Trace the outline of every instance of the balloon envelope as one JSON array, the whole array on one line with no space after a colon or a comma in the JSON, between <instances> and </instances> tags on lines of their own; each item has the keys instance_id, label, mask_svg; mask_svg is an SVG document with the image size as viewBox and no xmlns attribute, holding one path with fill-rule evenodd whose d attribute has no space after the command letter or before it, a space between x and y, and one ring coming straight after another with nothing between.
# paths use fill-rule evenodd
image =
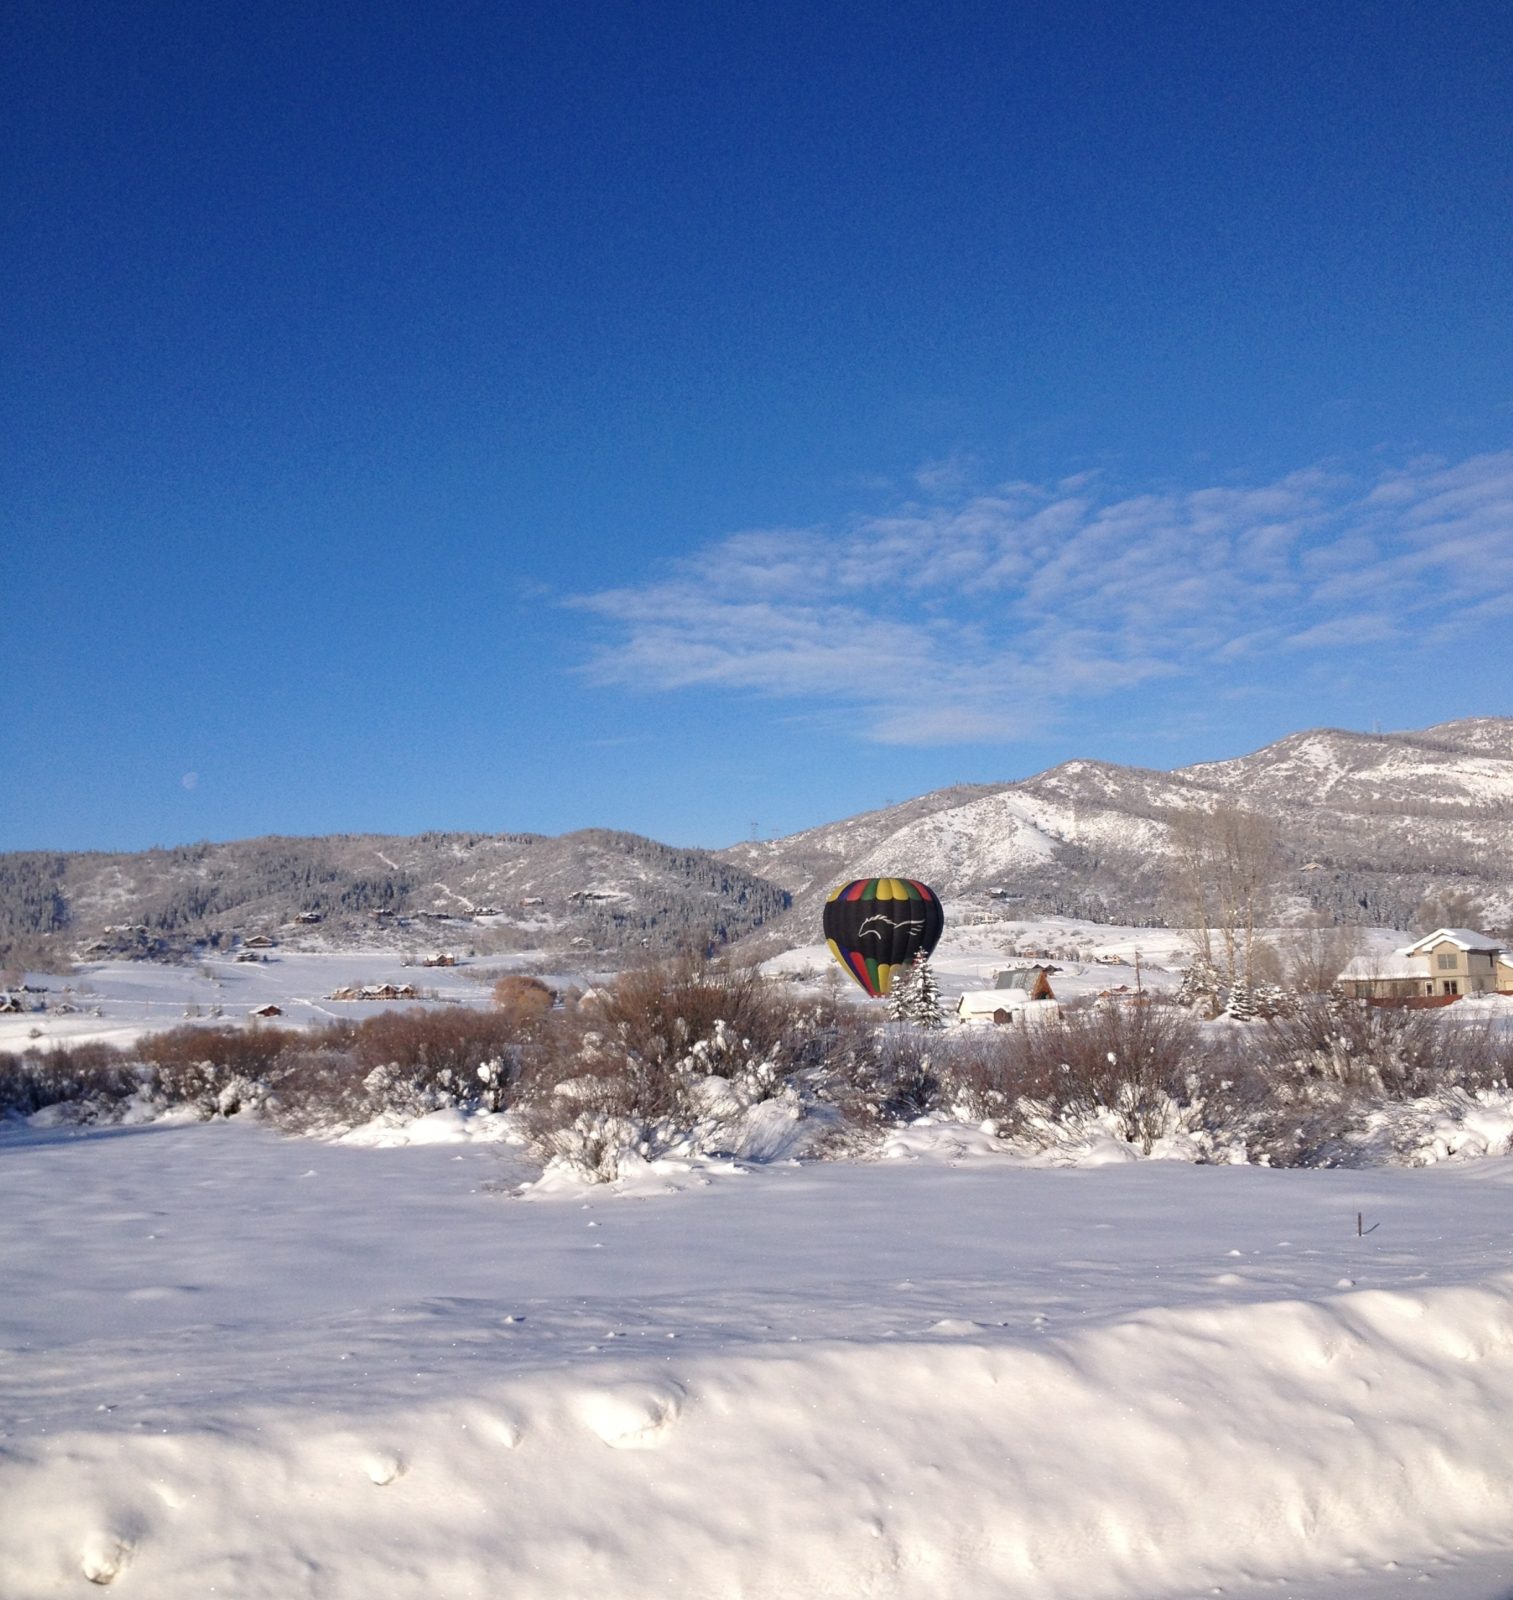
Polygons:
<instances>
[{"instance_id":1,"label":"balloon envelope","mask_svg":"<svg viewBox=\"0 0 1513 1600\"><path fill-rule=\"evenodd\" d=\"M824 910L823 925L828 947L837 961L873 998L889 994L894 970L911 963L918 953L930 954L940 937L944 921L942 908L934 891L920 881L897 878L872 878L853 881L831 892Z\"/></svg>"}]
</instances>

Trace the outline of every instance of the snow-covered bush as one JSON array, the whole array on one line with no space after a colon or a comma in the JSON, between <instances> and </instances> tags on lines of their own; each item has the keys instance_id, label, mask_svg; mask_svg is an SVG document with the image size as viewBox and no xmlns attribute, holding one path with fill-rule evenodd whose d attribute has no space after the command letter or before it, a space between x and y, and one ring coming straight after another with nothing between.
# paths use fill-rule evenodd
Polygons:
<instances>
[{"instance_id":1,"label":"snow-covered bush","mask_svg":"<svg viewBox=\"0 0 1513 1600\"><path fill-rule=\"evenodd\" d=\"M1035 1139L1037 1128L1113 1117L1119 1137L1147 1152L1171 1131L1173 1110L1208 1100L1199 1030L1189 1015L1174 1007L1102 1005L1066 1011L1033 1025L1012 1025L956 1036L941 1057L942 1107L967 1120L992 1122L1003 1137Z\"/></svg>"},{"instance_id":2,"label":"snow-covered bush","mask_svg":"<svg viewBox=\"0 0 1513 1600\"><path fill-rule=\"evenodd\" d=\"M167 1106L192 1109L205 1119L257 1109L269 1094L268 1078L248 1076L229 1064L208 1057L197 1061L175 1061L157 1067L151 1081L156 1097Z\"/></svg>"},{"instance_id":3,"label":"snow-covered bush","mask_svg":"<svg viewBox=\"0 0 1513 1600\"><path fill-rule=\"evenodd\" d=\"M279 1127L295 1133L346 1129L371 1119L371 1101L361 1066L340 1040L328 1038L323 1029L305 1043L282 1052L260 1112Z\"/></svg>"},{"instance_id":4,"label":"snow-covered bush","mask_svg":"<svg viewBox=\"0 0 1513 1600\"><path fill-rule=\"evenodd\" d=\"M0 1053L0 1116L29 1116L53 1106L74 1107L74 1120L91 1121L109 1118L115 1110L142 1096L145 1080L143 1072L112 1046L98 1043L87 1043L24 1054Z\"/></svg>"},{"instance_id":5,"label":"snow-covered bush","mask_svg":"<svg viewBox=\"0 0 1513 1600\"><path fill-rule=\"evenodd\" d=\"M1248 1136L1253 1154L1275 1165L1308 1166L1360 1165L1383 1159L1401 1159L1399 1133L1406 1149L1418 1140L1417 1123L1437 1117L1481 1093L1503 1091L1513 1071L1513 1039L1482 1018L1467 1020L1450 1011L1373 1005L1335 995L1299 996L1295 1004L1247 1035L1247 1058L1265 1088L1248 1108Z\"/></svg>"},{"instance_id":6,"label":"snow-covered bush","mask_svg":"<svg viewBox=\"0 0 1513 1600\"><path fill-rule=\"evenodd\" d=\"M1112 1105L1069 1103L1060 1106L1025 1100L1017 1106L1015 1142L1072 1163L1144 1156L1211 1164L1241 1164L1248 1158L1244 1126L1230 1116L1223 1104L1212 1104L1200 1094L1175 1095L1126 1082L1114 1093Z\"/></svg>"},{"instance_id":7,"label":"snow-covered bush","mask_svg":"<svg viewBox=\"0 0 1513 1600\"><path fill-rule=\"evenodd\" d=\"M1453 1087L1472 1089L1505 1085L1513 1059L1513 1042L1484 1019L1466 1022L1452 1013L1364 1003L1327 996L1304 998L1294 1009L1266 1020L1263 1039L1264 1065L1275 1084L1291 1089L1312 1083L1397 1099L1415 1097Z\"/></svg>"},{"instance_id":8,"label":"snow-covered bush","mask_svg":"<svg viewBox=\"0 0 1513 1600\"><path fill-rule=\"evenodd\" d=\"M1454 1086L1417 1099L1373 1105L1352 1132L1352 1144L1363 1160L1421 1166L1456 1160L1508 1155L1513 1149L1513 1091L1506 1088L1469 1089Z\"/></svg>"},{"instance_id":9,"label":"snow-covered bush","mask_svg":"<svg viewBox=\"0 0 1513 1600\"><path fill-rule=\"evenodd\" d=\"M882 1031L876 1045L875 1062L871 1074L872 1098L879 1116L885 1121L908 1120L937 1110L941 1107L942 1086L937 1060L950 1051L950 1043L908 1025L895 1024Z\"/></svg>"},{"instance_id":10,"label":"snow-covered bush","mask_svg":"<svg viewBox=\"0 0 1513 1600\"><path fill-rule=\"evenodd\" d=\"M833 1004L800 1000L750 970L686 960L630 972L586 1001L543 1038L543 1048L524 1065L517 1089L519 1107L528 1135L542 1156L565 1164L580 1176L603 1180L615 1176L627 1152L645 1160L671 1154L742 1153L760 1134L766 1142L779 1122L830 1121L821 1110L844 1102L852 1081L837 1068L838 1010ZM766 1105L774 1109L759 1119L753 1113Z\"/></svg>"},{"instance_id":11,"label":"snow-covered bush","mask_svg":"<svg viewBox=\"0 0 1513 1600\"><path fill-rule=\"evenodd\" d=\"M82 1044L0 1058L0 1115L29 1115L52 1105L70 1105L75 1120L103 1120L186 1108L205 1118L256 1111L282 1127L300 1131L347 1127L382 1116L405 1119L444 1107L474 1106L497 1111L508 1103L525 1044L515 1023L504 1014L461 1007L444 1011L416 1010L306 1031L266 1027L186 1026L146 1037L129 1053L101 1044Z\"/></svg>"}]
</instances>

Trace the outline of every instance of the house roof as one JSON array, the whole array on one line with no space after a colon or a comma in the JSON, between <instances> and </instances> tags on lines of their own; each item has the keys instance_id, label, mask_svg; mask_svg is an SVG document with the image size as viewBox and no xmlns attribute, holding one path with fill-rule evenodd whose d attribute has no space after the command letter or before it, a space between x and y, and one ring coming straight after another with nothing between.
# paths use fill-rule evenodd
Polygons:
<instances>
[{"instance_id":1,"label":"house roof","mask_svg":"<svg viewBox=\"0 0 1513 1600\"><path fill-rule=\"evenodd\" d=\"M1338 975L1341 980L1421 980L1430 977L1426 952L1415 958L1404 950L1390 954L1376 955L1359 955L1351 958Z\"/></svg>"},{"instance_id":2,"label":"house roof","mask_svg":"<svg viewBox=\"0 0 1513 1600\"><path fill-rule=\"evenodd\" d=\"M1464 951L1495 952L1502 948L1502 942L1470 929L1456 928L1441 928L1408 946L1403 953L1426 952L1444 942L1451 942Z\"/></svg>"},{"instance_id":3,"label":"house roof","mask_svg":"<svg viewBox=\"0 0 1513 1600\"><path fill-rule=\"evenodd\" d=\"M1062 968L1042 963L1028 963L996 970L993 976L995 988L1030 988L1041 974L1047 977L1054 972L1060 972Z\"/></svg>"},{"instance_id":4,"label":"house roof","mask_svg":"<svg viewBox=\"0 0 1513 1600\"><path fill-rule=\"evenodd\" d=\"M957 1007L959 1013L991 1015L998 1009L1011 1009L1031 1003L1029 993L1025 988L996 988L992 989L965 992L960 997Z\"/></svg>"}]
</instances>

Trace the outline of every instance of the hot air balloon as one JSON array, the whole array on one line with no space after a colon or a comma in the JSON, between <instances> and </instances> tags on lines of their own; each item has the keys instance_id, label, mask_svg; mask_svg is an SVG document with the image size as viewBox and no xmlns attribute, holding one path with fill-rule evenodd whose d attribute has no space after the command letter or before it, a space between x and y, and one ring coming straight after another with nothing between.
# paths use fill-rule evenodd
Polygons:
<instances>
[{"instance_id":1,"label":"hot air balloon","mask_svg":"<svg viewBox=\"0 0 1513 1600\"><path fill-rule=\"evenodd\" d=\"M935 892L919 881L887 877L856 880L830 893L823 914L823 930L832 955L872 998L888 995L894 970L933 950L943 930L943 911Z\"/></svg>"}]
</instances>

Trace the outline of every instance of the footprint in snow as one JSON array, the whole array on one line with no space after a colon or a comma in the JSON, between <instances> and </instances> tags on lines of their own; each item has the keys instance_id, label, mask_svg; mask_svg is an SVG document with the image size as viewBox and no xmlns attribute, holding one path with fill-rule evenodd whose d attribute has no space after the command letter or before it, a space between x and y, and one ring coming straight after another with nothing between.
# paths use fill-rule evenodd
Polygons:
<instances>
[{"instance_id":1,"label":"footprint in snow","mask_svg":"<svg viewBox=\"0 0 1513 1600\"><path fill-rule=\"evenodd\" d=\"M524 1438L524 1430L518 1423L507 1417L492 1417L487 1424L487 1430L494 1440L505 1448L512 1450L518 1448Z\"/></svg>"},{"instance_id":2,"label":"footprint in snow","mask_svg":"<svg viewBox=\"0 0 1513 1600\"><path fill-rule=\"evenodd\" d=\"M961 1337L971 1336L984 1330L985 1325L968 1319L958 1318L944 1318L931 1325L928 1331L938 1335Z\"/></svg>"},{"instance_id":3,"label":"footprint in snow","mask_svg":"<svg viewBox=\"0 0 1513 1600\"><path fill-rule=\"evenodd\" d=\"M125 1567L134 1547L132 1540L114 1531L104 1530L93 1533L85 1540L81 1556L80 1568L83 1576L92 1583L103 1586L112 1583Z\"/></svg>"},{"instance_id":4,"label":"footprint in snow","mask_svg":"<svg viewBox=\"0 0 1513 1600\"><path fill-rule=\"evenodd\" d=\"M379 1451L371 1454L365 1459L363 1466L368 1476L376 1486L386 1486L396 1481L405 1474L407 1467L403 1459L392 1451Z\"/></svg>"},{"instance_id":5,"label":"footprint in snow","mask_svg":"<svg viewBox=\"0 0 1513 1600\"><path fill-rule=\"evenodd\" d=\"M679 1418L684 1398L684 1392L672 1383L629 1384L583 1396L578 1408L583 1421L605 1444L618 1449L653 1449L661 1446Z\"/></svg>"}]
</instances>

